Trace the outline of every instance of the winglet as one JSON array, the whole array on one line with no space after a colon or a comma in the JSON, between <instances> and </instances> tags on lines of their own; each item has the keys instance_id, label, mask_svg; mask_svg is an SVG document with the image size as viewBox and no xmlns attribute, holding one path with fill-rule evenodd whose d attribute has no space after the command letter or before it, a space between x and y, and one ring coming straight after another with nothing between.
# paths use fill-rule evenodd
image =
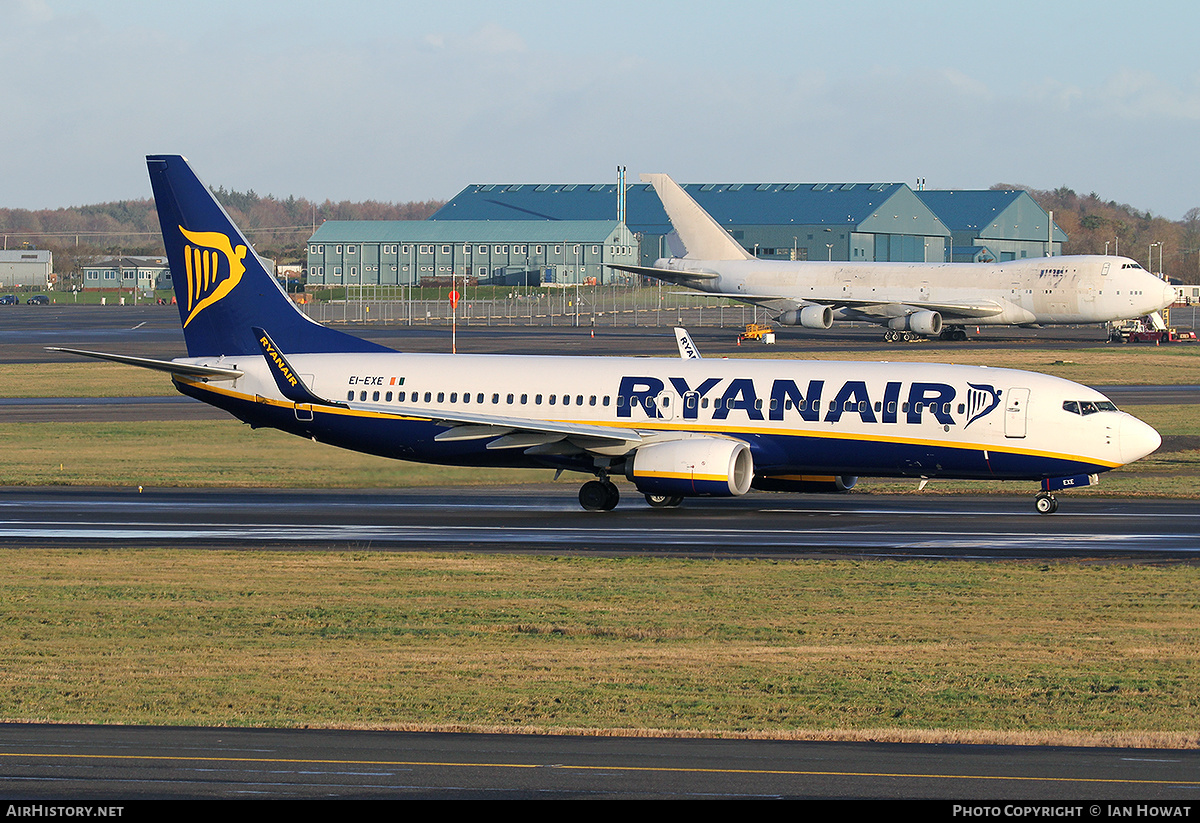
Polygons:
<instances>
[{"instance_id":1,"label":"winglet","mask_svg":"<svg viewBox=\"0 0 1200 823\"><path fill-rule=\"evenodd\" d=\"M330 406L345 405L327 400L316 395L309 389L302 379L275 345L266 331L258 327L253 329L276 384L284 396L295 403Z\"/></svg>"},{"instance_id":2,"label":"winglet","mask_svg":"<svg viewBox=\"0 0 1200 823\"><path fill-rule=\"evenodd\" d=\"M682 360L702 359L698 349L693 343L687 330L679 327L675 327L674 331L680 355Z\"/></svg>"},{"instance_id":3,"label":"winglet","mask_svg":"<svg viewBox=\"0 0 1200 823\"><path fill-rule=\"evenodd\" d=\"M749 260L754 258L676 183L667 174L641 174L640 179L653 185L672 225L686 249L686 258L710 260Z\"/></svg>"}]
</instances>

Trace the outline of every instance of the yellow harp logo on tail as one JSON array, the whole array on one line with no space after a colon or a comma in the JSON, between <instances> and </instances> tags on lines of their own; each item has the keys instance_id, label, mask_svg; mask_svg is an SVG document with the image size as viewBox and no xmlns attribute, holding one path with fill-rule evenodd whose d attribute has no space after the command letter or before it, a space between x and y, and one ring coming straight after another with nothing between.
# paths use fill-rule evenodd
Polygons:
<instances>
[{"instance_id":1,"label":"yellow harp logo on tail","mask_svg":"<svg viewBox=\"0 0 1200 823\"><path fill-rule=\"evenodd\" d=\"M225 297L239 282L245 270L243 260L247 252L245 244L233 247L229 237L218 232L191 232L180 226L180 231L192 245L185 244L184 253L187 281L187 304L188 314L183 324L184 329L200 311ZM221 265L222 256L226 262L225 267Z\"/></svg>"}]
</instances>

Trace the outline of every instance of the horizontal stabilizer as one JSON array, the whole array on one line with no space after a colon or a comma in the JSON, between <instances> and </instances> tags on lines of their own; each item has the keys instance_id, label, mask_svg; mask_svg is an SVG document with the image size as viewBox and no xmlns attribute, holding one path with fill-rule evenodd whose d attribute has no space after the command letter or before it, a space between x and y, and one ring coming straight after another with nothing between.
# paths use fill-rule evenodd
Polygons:
<instances>
[{"instance_id":1,"label":"horizontal stabilizer","mask_svg":"<svg viewBox=\"0 0 1200 823\"><path fill-rule=\"evenodd\" d=\"M97 352L60 347L46 347L46 351L62 352L170 373L183 376L222 380L232 380L242 376L244 372L234 369L199 365L122 355Z\"/></svg>"},{"instance_id":2,"label":"horizontal stabilizer","mask_svg":"<svg viewBox=\"0 0 1200 823\"><path fill-rule=\"evenodd\" d=\"M697 281L708 281L720 277L716 272L706 271L682 271L652 267L614 264L606 264L608 268L660 279L669 282L685 285Z\"/></svg>"}]
</instances>

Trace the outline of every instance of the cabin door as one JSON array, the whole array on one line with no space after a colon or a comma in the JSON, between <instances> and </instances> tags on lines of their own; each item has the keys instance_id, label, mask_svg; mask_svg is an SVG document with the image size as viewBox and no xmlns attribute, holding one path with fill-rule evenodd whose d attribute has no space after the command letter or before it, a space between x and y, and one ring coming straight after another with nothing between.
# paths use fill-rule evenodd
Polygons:
<instances>
[{"instance_id":1,"label":"cabin door","mask_svg":"<svg viewBox=\"0 0 1200 823\"><path fill-rule=\"evenodd\" d=\"M1010 438L1025 438L1027 430L1027 409L1030 393L1029 388L1010 388L1006 393L1005 416L1005 437Z\"/></svg>"}]
</instances>

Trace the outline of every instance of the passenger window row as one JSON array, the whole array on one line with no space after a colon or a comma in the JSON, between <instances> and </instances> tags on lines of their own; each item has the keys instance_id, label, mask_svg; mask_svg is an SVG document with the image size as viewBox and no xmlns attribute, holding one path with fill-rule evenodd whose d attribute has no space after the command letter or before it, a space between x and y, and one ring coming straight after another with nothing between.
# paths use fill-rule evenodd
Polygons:
<instances>
[{"instance_id":1,"label":"passenger window row","mask_svg":"<svg viewBox=\"0 0 1200 823\"><path fill-rule=\"evenodd\" d=\"M456 392L408 392L376 391L370 392L364 390L357 393L358 402L393 402L393 396L397 403L442 403L485 404L488 400L486 393ZM549 405L556 405L561 401L562 405L592 406L601 405L606 407L611 404L611 398L607 396L599 397L594 395L588 396L563 394L565 395L549 395L546 399ZM518 396L509 392L504 397L503 405L513 405L518 403ZM489 400L492 405L502 405L501 393L492 393ZM528 405L530 401L530 394L520 394L519 405ZM534 394L533 399L534 405L542 405L544 397L542 394ZM353 402L356 398L354 390L348 390L346 399Z\"/></svg>"},{"instance_id":2,"label":"passenger window row","mask_svg":"<svg viewBox=\"0 0 1200 823\"><path fill-rule=\"evenodd\" d=\"M422 403L485 404L488 395L481 392L418 392L366 391L357 391L358 402L392 402L414 404ZM533 394L532 405L585 405L585 395L552 395ZM655 398L645 397L639 405L639 397L617 396L616 407L643 405L648 411L656 408ZM518 395L509 393L504 396L503 405L530 405L531 396L527 393ZM844 402L843 411L865 413L869 409L867 401L849 401ZM608 407L612 404L612 397L591 395L586 397L586 405ZM805 399L795 404L789 397L782 402L785 410L807 411L810 405ZM911 404L888 401L887 414L896 414L898 404L900 413L909 414ZM771 399L767 404L761 399L756 399L753 406L757 411L768 407L772 412L778 409L779 399ZM723 398L714 398L710 406L715 409L739 407L733 398L723 405ZM1112 404L1089 403L1090 411L1081 412L1086 415L1098 410L1116 410ZM922 410L937 411L937 403L916 403L913 410L919 414ZM684 396L684 407L695 410L697 398L693 393ZM1063 407L1079 415L1079 404L1068 400ZM502 405L501 393L491 393L490 400L491 405ZM700 398L699 407L706 409L710 407L709 397ZM885 404L877 400L873 405L874 412L881 413ZM942 414L950 414L952 404L944 403L941 410ZM346 400L355 401L356 391L349 389ZM965 413L965 405L961 403L957 406L957 414ZM836 401L830 401L827 409L832 412L836 409ZM665 408L670 402L664 397L662 404Z\"/></svg>"}]
</instances>

